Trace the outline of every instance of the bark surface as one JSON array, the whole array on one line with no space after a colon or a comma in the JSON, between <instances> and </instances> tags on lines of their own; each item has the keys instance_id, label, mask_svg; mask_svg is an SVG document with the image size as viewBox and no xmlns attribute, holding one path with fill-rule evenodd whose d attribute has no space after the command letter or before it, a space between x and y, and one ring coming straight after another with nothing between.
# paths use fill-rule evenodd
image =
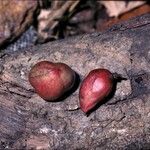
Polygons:
<instances>
[{"instance_id":1,"label":"bark surface","mask_svg":"<svg viewBox=\"0 0 150 150\"><path fill-rule=\"evenodd\" d=\"M22 149L50 149L54 150L75 149L112 150L123 149L123 150L130 149L149 149L150 145L150 41L150 14L147 14L124 23L114 26L106 32L96 33L80 36L36 46L31 49L27 49L14 53L1 53L0 60L0 147L2 149L6 148L9 149L13 148ZM55 103L46 102L39 97L33 90L28 81L28 73L31 67L40 60L46 60L56 62L62 62L67 64L79 74L81 81L90 70L97 68L105 68L120 74L128 79L118 83L114 92L111 97L101 105L87 117L78 109L79 105L78 100L79 84L76 89L62 101Z\"/></svg>"}]
</instances>

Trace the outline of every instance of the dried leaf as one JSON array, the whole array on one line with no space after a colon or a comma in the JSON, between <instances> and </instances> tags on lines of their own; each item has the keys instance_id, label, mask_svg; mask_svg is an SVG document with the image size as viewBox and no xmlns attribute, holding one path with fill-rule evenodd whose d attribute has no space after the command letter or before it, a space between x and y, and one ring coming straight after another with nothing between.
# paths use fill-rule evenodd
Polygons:
<instances>
[{"instance_id":1,"label":"dried leaf","mask_svg":"<svg viewBox=\"0 0 150 150\"><path fill-rule=\"evenodd\" d=\"M144 4L145 3L147 2L145 1L131 1L127 3L126 1L100 1L100 3L104 5L106 7L108 15L111 17L117 17L121 14L131 10L135 8Z\"/></svg>"},{"instance_id":2,"label":"dried leaf","mask_svg":"<svg viewBox=\"0 0 150 150\"><path fill-rule=\"evenodd\" d=\"M52 4L52 8L44 10L45 9L42 9L39 16L38 17L38 31L39 37L43 40L48 39L53 29L57 26L59 22L58 20L62 18L65 12L71 10L77 5L79 1L67 1L64 3L63 3L59 1L54 1L53 6Z\"/></svg>"},{"instance_id":3,"label":"dried leaf","mask_svg":"<svg viewBox=\"0 0 150 150\"><path fill-rule=\"evenodd\" d=\"M37 1L24 1L12 0L14 1L6 0L0 0L0 46L1 46L7 43L11 43L13 41L18 37L32 24L33 20L33 16L37 9L38 9L38 5Z\"/></svg>"}]
</instances>

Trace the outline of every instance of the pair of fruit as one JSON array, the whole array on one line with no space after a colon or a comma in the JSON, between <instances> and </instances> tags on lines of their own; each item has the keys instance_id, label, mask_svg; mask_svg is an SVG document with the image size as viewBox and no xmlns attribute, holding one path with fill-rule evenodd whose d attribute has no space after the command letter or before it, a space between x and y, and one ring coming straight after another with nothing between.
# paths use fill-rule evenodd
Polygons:
<instances>
[{"instance_id":1,"label":"pair of fruit","mask_svg":"<svg viewBox=\"0 0 150 150\"><path fill-rule=\"evenodd\" d=\"M41 97L47 101L54 101L58 100L61 96L71 89L74 85L76 78L75 72L67 65L63 63L54 63L47 61L43 61L39 62L35 65L33 67L29 73L29 81L30 83L34 88L37 94ZM86 113L90 111L93 108L101 101L111 93L113 85L113 74L109 71L106 69L96 69L91 71L83 81L81 85L79 93L79 97L80 107L82 111Z\"/></svg>"}]
</instances>

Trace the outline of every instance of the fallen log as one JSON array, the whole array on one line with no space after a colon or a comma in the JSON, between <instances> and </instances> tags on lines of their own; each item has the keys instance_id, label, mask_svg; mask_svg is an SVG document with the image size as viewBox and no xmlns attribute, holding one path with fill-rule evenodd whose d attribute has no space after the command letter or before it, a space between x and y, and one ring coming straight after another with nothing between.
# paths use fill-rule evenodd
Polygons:
<instances>
[{"instance_id":1,"label":"fallen log","mask_svg":"<svg viewBox=\"0 0 150 150\"><path fill-rule=\"evenodd\" d=\"M74 37L67 39L36 46L30 49L26 49L18 52L10 53L1 53L0 58L0 130L0 148L15 149L57 149L61 150L68 149L132 149L148 149L150 146L150 65L150 45L149 41L150 37L150 13L121 24L113 26L112 28L104 32ZM40 60L45 60L57 62L62 62L67 64L73 68L79 76L81 81L90 70L97 68L105 68L120 74L127 79L118 83L114 95L101 105L87 117L83 114L79 108L78 98L79 84L73 92L64 100L56 103L46 102L39 97L33 90L28 81L28 73L31 67Z\"/></svg>"}]
</instances>

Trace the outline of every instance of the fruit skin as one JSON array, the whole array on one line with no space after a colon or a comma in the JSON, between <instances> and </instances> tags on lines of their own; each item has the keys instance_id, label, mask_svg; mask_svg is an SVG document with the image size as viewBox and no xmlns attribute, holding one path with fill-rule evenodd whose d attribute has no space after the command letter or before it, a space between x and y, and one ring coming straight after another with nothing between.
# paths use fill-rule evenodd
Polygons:
<instances>
[{"instance_id":1,"label":"fruit skin","mask_svg":"<svg viewBox=\"0 0 150 150\"><path fill-rule=\"evenodd\" d=\"M75 78L75 72L67 65L63 63L55 63L47 61L43 61L39 62L33 66L29 73L29 81L30 83L34 88L36 92L41 97L45 100L50 101L55 101L61 97L65 92L71 89L74 84Z\"/></svg>"},{"instance_id":2,"label":"fruit skin","mask_svg":"<svg viewBox=\"0 0 150 150\"><path fill-rule=\"evenodd\" d=\"M81 86L79 92L79 99L81 110L86 113L90 111L93 108L101 101L111 93L113 85L113 75L109 70L105 69L94 69L96 70L92 70L83 81L81 84Z\"/></svg>"}]
</instances>

